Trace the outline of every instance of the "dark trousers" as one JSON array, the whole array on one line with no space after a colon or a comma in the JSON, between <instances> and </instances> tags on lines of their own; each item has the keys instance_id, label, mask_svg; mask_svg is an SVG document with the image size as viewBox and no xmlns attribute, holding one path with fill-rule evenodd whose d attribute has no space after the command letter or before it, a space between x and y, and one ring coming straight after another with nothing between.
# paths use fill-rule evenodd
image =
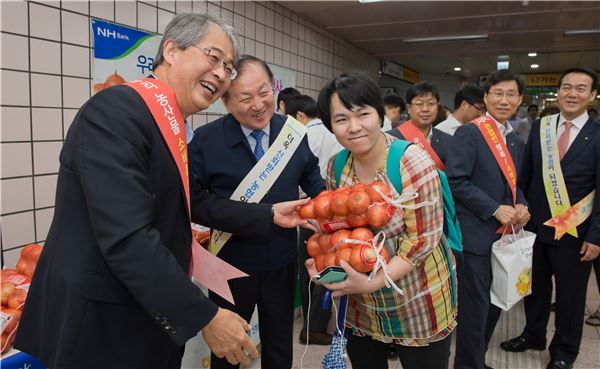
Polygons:
<instances>
[{"instance_id":1,"label":"dark trousers","mask_svg":"<svg viewBox=\"0 0 600 369\"><path fill-rule=\"evenodd\" d=\"M460 273L458 299L458 321L456 346L455 369L484 369L485 355L490 340L501 313L500 309L490 303L490 290L492 281L491 264L491 255L482 256L463 251L463 264Z\"/></svg>"},{"instance_id":2,"label":"dark trousers","mask_svg":"<svg viewBox=\"0 0 600 369\"><path fill-rule=\"evenodd\" d=\"M299 228L298 250L299 254L298 263L298 268L300 291L302 309L304 320L303 329L307 329L307 320L310 325L308 329L312 332L326 333L331 316L331 302L328 306L328 309L321 309L321 303L327 288L310 282L310 310L308 305L309 301L309 290L308 290L310 279L304 263L309 257L306 250L306 242L315 232L304 228Z\"/></svg>"},{"instance_id":3,"label":"dark trousers","mask_svg":"<svg viewBox=\"0 0 600 369\"><path fill-rule=\"evenodd\" d=\"M592 262L581 262L580 246L566 245L562 244L552 245L536 240L533 251L532 288L532 294L525 298L526 326L522 335L533 343L542 345L546 343L546 329L549 318L552 289L552 276L554 275L556 291L555 333L549 348L550 354L553 360L560 360L570 363L574 362L577 356L582 336L584 312L585 308L587 285L591 269Z\"/></svg>"},{"instance_id":4,"label":"dark trousers","mask_svg":"<svg viewBox=\"0 0 600 369\"><path fill-rule=\"evenodd\" d=\"M290 264L278 269L262 272L250 273L249 277L235 279L228 281L236 304L233 305L210 291L209 297L220 307L229 309L237 313L249 322L256 305L258 309L259 328L261 344L261 365L263 369L284 369L292 367L293 349L293 306L295 294L295 286L297 278L297 262L295 258ZM225 358L220 359L211 353L211 369L239 368L239 365L230 365Z\"/></svg>"},{"instance_id":5,"label":"dark trousers","mask_svg":"<svg viewBox=\"0 0 600 369\"><path fill-rule=\"evenodd\" d=\"M398 355L403 369L447 369L450 355L451 335L440 341L434 342L427 346L417 347L413 347L397 345ZM369 336L360 337L349 333L348 338L347 352L353 369L388 369L388 356L389 344L374 340Z\"/></svg>"},{"instance_id":6,"label":"dark trousers","mask_svg":"<svg viewBox=\"0 0 600 369\"><path fill-rule=\"evenodd\" d=\"M599 292L600 294L600 256L593 260L593 265L596 278L596 280Z\"/></svg>"}]
</instances>

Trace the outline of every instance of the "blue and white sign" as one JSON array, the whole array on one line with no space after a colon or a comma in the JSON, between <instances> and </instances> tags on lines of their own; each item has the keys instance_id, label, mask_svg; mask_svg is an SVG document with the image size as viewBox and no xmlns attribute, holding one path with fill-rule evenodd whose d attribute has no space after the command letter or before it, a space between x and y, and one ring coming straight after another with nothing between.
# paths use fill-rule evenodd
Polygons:
<instances>
[{"instance_id":1,"label":"blue and white sign","mask_svg":"<svg viewBox=\"0 0 600 369\"><path fill-rule=\"evenodd\" d=\"M91 27L93 35L94 50L93 73L94 92L98 92L104 88L134 80L148 75L151 71L155 56L160 44L161 36L155 34L97 19L91 19Z\"/></svg>"}]
</instances>

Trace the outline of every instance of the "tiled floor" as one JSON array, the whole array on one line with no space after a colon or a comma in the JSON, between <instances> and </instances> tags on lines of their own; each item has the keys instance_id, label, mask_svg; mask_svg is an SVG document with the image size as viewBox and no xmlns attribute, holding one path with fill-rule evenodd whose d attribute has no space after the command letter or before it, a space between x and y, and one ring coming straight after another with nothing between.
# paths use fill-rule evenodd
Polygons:
<instances>
[{"instance_id":1,"label":"tiled floor","mask_svg":"<svg viewBox=\"0 0 600 369\"><path fill-rule=\"evenodd\" d=\"M487 354L487 364L496 369L544 369L550 359L547 351L528 351L521 353L508 353L499 348L499 342L516 336L521 333L524 323L523 305L519 304L508 312L503 314L498 324ZM579 355L574 367L578 369L600 369L600 328L584 324L583 339ZM323 357L329 350L328 346L309 345L301 365L301 359L306 346L299 343L298 335L302 322L302 317L297 315L294 328L294 354L293 369L317 369L322 368L321 361ZM593 313L600 303L600 298L593 271L588 286L587 313ZM554 318L552 313L548 327L549 341L554 333ZM401 365L398 360L389 361L389 369L400 369ZM260 358L257 358L248 369L260 369ZM451 363L453 362L454 346L452 346ZM347 368L351 369L351 365L347 359Z\"/></svg>"}]
</instances>

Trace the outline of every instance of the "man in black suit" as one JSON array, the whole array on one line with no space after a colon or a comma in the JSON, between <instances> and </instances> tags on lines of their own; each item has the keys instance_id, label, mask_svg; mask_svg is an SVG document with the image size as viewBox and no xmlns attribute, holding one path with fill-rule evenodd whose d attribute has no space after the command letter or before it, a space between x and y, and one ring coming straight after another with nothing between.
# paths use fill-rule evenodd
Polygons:
<instances>
[{"instance_id":1,"label":"man in black suit","mask_svg":"<svg viewBox=\"0 0 600 369\"><path fill-rule=\"evenodd\" d=\"M491 262L491 245L501 237L496 231L503 225L525 224L529 218L524 195L517 187L517 178L524 149L524 143L513 131L507 120L517 109L522 99L523 83L510 70L500 70L491 73L486 81L484 99L488 113L458 128L453 137L454 144L448 154L446 170L463 236L463 266L459 283L459 306L455 364L455 369L483 369L485 365L485 354L501 310L490 303L490 291L492 279ZM490 131L494 132L497 144L487 144L492 137ZM499 148L508 160L503 160ZM514 175L504 175L505 171Z\"/></svg>"},{"instance_id":2,"label":"man in black suit","mask_svg":"<svg viewBox=\"0 0 600 369\"><path fill-rule=\"evenodd\" d=\"M232 196L241 182L247 178L256 183L268 171L252 172L262 164L260 159L265 156L269 163L280 162L277 156L273 156L267 151L272 147L276 150L281 139L286 143L290 142L284 128L286 117L274 113L275 105L272 89L273 74L265 62L252 56L243 56L237 64L239 74L223 98L224 104L230 114L197 129L193 140L190 144L190 170L194 172L194 178L201 186L222 197ZM261 343L261 364L263 368L285 369L292 367L293 341L293 303L298 270L297 259L297 234L296 230L273 227L270 234L261 236L232 236L222 247L217 255L251 276L247 278L234 280L230 283L236 306L211 293L209 297L220 306L230 309L249 320L256 306L258 311ZM299 145L294 151L285 149L289 159L278 176L269 188L261 182L264 193L251 200L259 202L273 202L299 199L299 186L308 195L314 197L326 187L320 172L317 159L311 151L306 137L292 140ZM211 368L232 368L231 364L212 356ZM276 165L269 171L273 177Z\"/></svg>"},{"instance_id":3,"label":"man in black suit","mask_svg":"<svg viewBox=\"0 0 600 369\"><path fill-rule=\"evenodd\" d=\"M446 153L450 144L451 136L433 127L433 124L440 108L439 103L440 97L437 87L431 82L423 81L409 87L406 93L406 98L407 108L410 116L410 120L403 123L397 127L386 132L389 134L403 140L413 141L413 137L407 137L408 133L403 133L405 128L412 125L420 132L421 145L430 155L439 169L444 170L435 159L432 154L437 155L443 164L446 160ZM430 152L429 144L435 153Z\"/></svg>"},{"instance_id":4,"label":"man in black suit","mask_svg":"<svg viewBox=\"0 0 600 369\"><path fill-rule=\"evenodd\" d=\"M532 127L525 155L523 167L524 171L523 188L533 215L526 228L537 234L536 242L533 249L532 294L525 298L526 325L521 335L501 344L502 350L518 352L528 349L544 350L546 346L546 329L549 318L553 275L556 286L556 298L555 333L549 347L551 361L546 368L553 369L570 369L577 356L581 340L587 287L592 262L600 252L600 137L600 123L589 117L585 107L595 99L598 82L596 73L586 68L571 68L564 72L559 83L557 95L560 114L550 116L547 121L535 121ZM565 191L561 201L570 203L564 208L575 205L596 189L595 198L587 204L593 209L587 217L582 216L577 223L576 232L567 233L558 239L555 235L555 228L546 225L548 220L557 216L555 197L561 186ZM554 182L546 179L549 165L547 158L545 132L556 132L556 139L551 146L558 155L554 163L560 162L560 173L555 173L557 186L545 188L545 183Z\"/></svg>"},{"instance_id":5,"label":"man in black suit","mask_svg":"<svg viewBox=\"0 0 600 369\"><path fill-rule=\"evenodd\" d=\"M143 86L136 81L124 86L111 87L96 94L81 108L69 130L60 158L55 215L34 276L20 323L15 347L36 356L50 368L176 368L180 366L184 343L201 331L212 351L234 363L251 361L245 351L251 356L257 356L256 348L246 335L249 325L237 314L217 307L192 283L188 274L191 256L191 221L250 235L266 235L271 231L272 211L278 224L294 227L301 223L292 210L296 204L245 204L217 198L194 186L188 191L188 180L185 174L186 138L183 119L206 108L226 91L236 73L233 63L236 58L235 39L232 28L209 16L189 13L177 15L167 26L156 60L153 77L142 81L145 89L162 92L151 98L167 102L162 106L172 119L166 125L168 134L163 131L165 120L154 114L152 101L133 86ZM169 142L176 138L175 151Z\"/></svg>"}]
</instances>

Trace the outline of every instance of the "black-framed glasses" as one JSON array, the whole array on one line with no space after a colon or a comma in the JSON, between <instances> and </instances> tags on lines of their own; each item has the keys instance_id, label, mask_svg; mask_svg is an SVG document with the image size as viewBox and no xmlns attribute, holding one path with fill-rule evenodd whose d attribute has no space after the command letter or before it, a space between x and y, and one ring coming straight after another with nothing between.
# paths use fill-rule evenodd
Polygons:
<instances>
[{"instance_id":1,"label":"black-framed glasses","mask_svg":"<svg viewBox=\"0 0 600 369\"><path fill-rule=\"evenodd\" d=\"M485 105L481 104L473 104L467 101L467 103L477 110L480 114L484 114L486 109Z\"/></svg>"},{"instance_id":2,"label":"black-framed glasses","mask_svg":"<svg viewBox=\"0 0 600 369\"><path fill-rule=\"evenodd\" d=\"M234 65L224 61L223 57L218 50L213 49L199 46L195 45L190 45L202 51L208 58L209 63L215 68L219 68L223 67L224 70L228 78L231 80L235 79L237 75L237 70L232 66Z\"/></svg>"}]
</instances>

